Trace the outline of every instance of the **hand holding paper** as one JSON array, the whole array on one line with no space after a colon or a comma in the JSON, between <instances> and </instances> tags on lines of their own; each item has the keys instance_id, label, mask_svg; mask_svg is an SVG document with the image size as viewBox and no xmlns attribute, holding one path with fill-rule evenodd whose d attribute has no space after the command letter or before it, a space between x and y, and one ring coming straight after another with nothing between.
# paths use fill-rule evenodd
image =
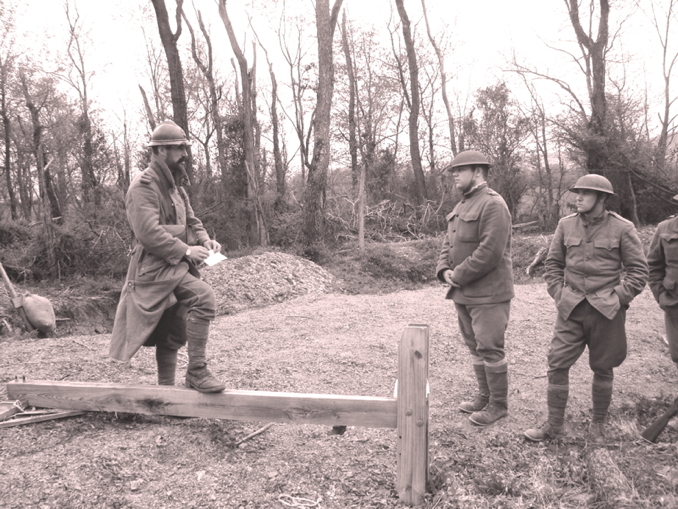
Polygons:
<instances>
[{"instance_id":1,"label":"hand holding paper","mask_svg":"<svg viewBox=\"0 0 678 509\"><path fill-rule=\"evenodd\" d=\"M204 261L205 265L212 266L222 261L227 259L227 257L218 252L216 254L213 250L209 250L209 255Z\"/></svg>"}]
</instances>

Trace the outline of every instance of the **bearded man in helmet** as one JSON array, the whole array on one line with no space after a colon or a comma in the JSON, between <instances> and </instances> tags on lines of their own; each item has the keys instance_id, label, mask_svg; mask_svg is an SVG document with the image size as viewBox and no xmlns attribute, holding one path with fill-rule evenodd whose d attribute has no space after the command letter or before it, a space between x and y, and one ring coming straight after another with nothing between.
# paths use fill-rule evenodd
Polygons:
<instances>
[{"instance_id":1,"label":"bearded man in helmet","mask_svg":"<svg viewBox=\"0 0 678 509\"><path fill-rule=\"evenodd\" d=\"M211 321L216 317L216 300L212 288L202 280L196 266L208 257L209 251L218 252L222 249L218 241L210 239L201 222L194 214L182 184L186 177L187 148L190 144L182 128L167 120L153 131L149 145L152 153L149 167L132 181L126 196L126 209L133 236L132 256L116 314L109 353L111 357L123 361L129 361L142 346L154 346L158 370L158 384L163 385L174 385L178 349L187 343L188 361L185 383L187 387L206 393L221 392L225 387L206 367L206 349Z\"/></svg>"},{"instance_id":2,"label":"bearded man in helmet","mask_svg":"<svg viewBox=\"0 0 678 509\"><path fill-rule=\"evenodd\" d=\"M524 436L535 443L564 434L564 418L569 392L569 371L588 346L590 367L593 372L592 389L592 416L589 429L590 438L595 441L604 440L604 424L611 401L613 389L613 368L620 366L627 356L627 345L625 327L626 311L630 303L643 289L648 279L648 267L642 246L633 223L605 209L607 199L615 194L609 180L599 174L589 174L581 177L570 191L577 194L576 203L577 212L560 219L545 262L547 290L555 302L558 313L548 354L547 391L548 421L539 429L528 429Z\"/></svg>"},{"instance_id":3,"label":"bearded man in helmet","mask_svg":"<svg viewBox=\"0 0 678 509\"><path fill-rule=\"evenodd\" d=\"M510 302L514 295L511 253L511 216L504 199L488 187L486 180L491 165L485 155L477 151L469 150L458 154L446 169L454 178L455 186L462 194L462 199L447 217L448 225L436 269L437 279L450 285L446 298L454 301L462 337L471 354L472 363L479 390L474 400L460 403L459 410L471 414L469 418L474 425L487 426L508 415L508 373L504 347L505 335L510 313Z\"/></svg>"}]
</instances>

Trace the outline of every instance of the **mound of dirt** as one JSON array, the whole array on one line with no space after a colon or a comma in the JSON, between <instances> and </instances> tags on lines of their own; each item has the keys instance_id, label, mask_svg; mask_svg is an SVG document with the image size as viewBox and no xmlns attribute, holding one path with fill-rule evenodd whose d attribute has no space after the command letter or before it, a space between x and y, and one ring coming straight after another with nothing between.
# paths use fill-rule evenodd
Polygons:
<instances>
[{"instance_id":1,"label":"mound of dirt","mask_svg":"<svg viewBox=\"0 0 678 509\"><path fill-rule=\"evenodd\" d=\"M306 294L316 294L331 293L336 286L333 276L321 267L306 259L283 253L269 252L264 254L247 256L226 260L212 267L202 267L200 271L205 281L212 285L216 295L218 315L234 314L247 309L264 307ZM111 333L120 290L113 290L101 295L78 295L71 287L50 289L43 287L36 289L15 285L17 293L22 294L32 292L51 299L57 319L56 337L63 337L75 334ZM14 310L8 297L0 292L0 337L22 329L20 318Z\"/></svg>"},{"instance_id":2,"label":"mound of dirt","mask_svg":"<svg viewBox=\"0 0 678 509\"><path fill-rule=\"evenodd\" d=\"M201 269L202 278L211 285L215 292L217 303L217 315L233 314L246 309L263 307L303 295L311 293L319 294L332 292L334 281L333 276L322 268L309 260L288 254L277 252L268 252L260 255L252 255L224 261L214 266Z\"/></svg>"}]
</instances>

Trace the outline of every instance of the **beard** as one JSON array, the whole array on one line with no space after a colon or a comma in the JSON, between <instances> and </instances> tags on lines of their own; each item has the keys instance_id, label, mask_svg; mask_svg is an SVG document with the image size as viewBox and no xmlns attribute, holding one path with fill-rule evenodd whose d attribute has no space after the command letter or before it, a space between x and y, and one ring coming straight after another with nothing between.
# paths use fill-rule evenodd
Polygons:
<instances>
[{"instance_id":1,"label":"beard","mask_svg":"<svg viewBox=\"0 0 678 509\"><path fill-rule=\"evenodd\" d=\"M167 164L169 168L173 173L177 172L182 173L185 169L185 164L187 160L187 159L183 157L172 163Z\"/></svg>"}]
</instances>

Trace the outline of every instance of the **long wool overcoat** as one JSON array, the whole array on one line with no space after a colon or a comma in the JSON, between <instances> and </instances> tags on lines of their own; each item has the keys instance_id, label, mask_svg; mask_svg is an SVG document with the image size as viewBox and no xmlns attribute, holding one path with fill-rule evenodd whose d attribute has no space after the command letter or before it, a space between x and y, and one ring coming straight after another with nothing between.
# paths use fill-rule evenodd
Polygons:
<instances>
[{"instance_id":1,"label":"long wool overcoat","mask_svg":"<svg viewBox=\"0 0 678 509\"><path fill-rule=\"evenodd\" d=\"M109 354L114 359L128 361L151 336L162 320L171 320L182 311L177 309L177 301L173 291L188 271L199 278L198 270L184 257L190 245L202 245L210 239L200 220L195 217L185 190L176 184L170 169L159 157L153 154L149 167L132 181L126 196L126 211L133 235L132 256L116 313Z\"/></svg>"}]
</instances>

